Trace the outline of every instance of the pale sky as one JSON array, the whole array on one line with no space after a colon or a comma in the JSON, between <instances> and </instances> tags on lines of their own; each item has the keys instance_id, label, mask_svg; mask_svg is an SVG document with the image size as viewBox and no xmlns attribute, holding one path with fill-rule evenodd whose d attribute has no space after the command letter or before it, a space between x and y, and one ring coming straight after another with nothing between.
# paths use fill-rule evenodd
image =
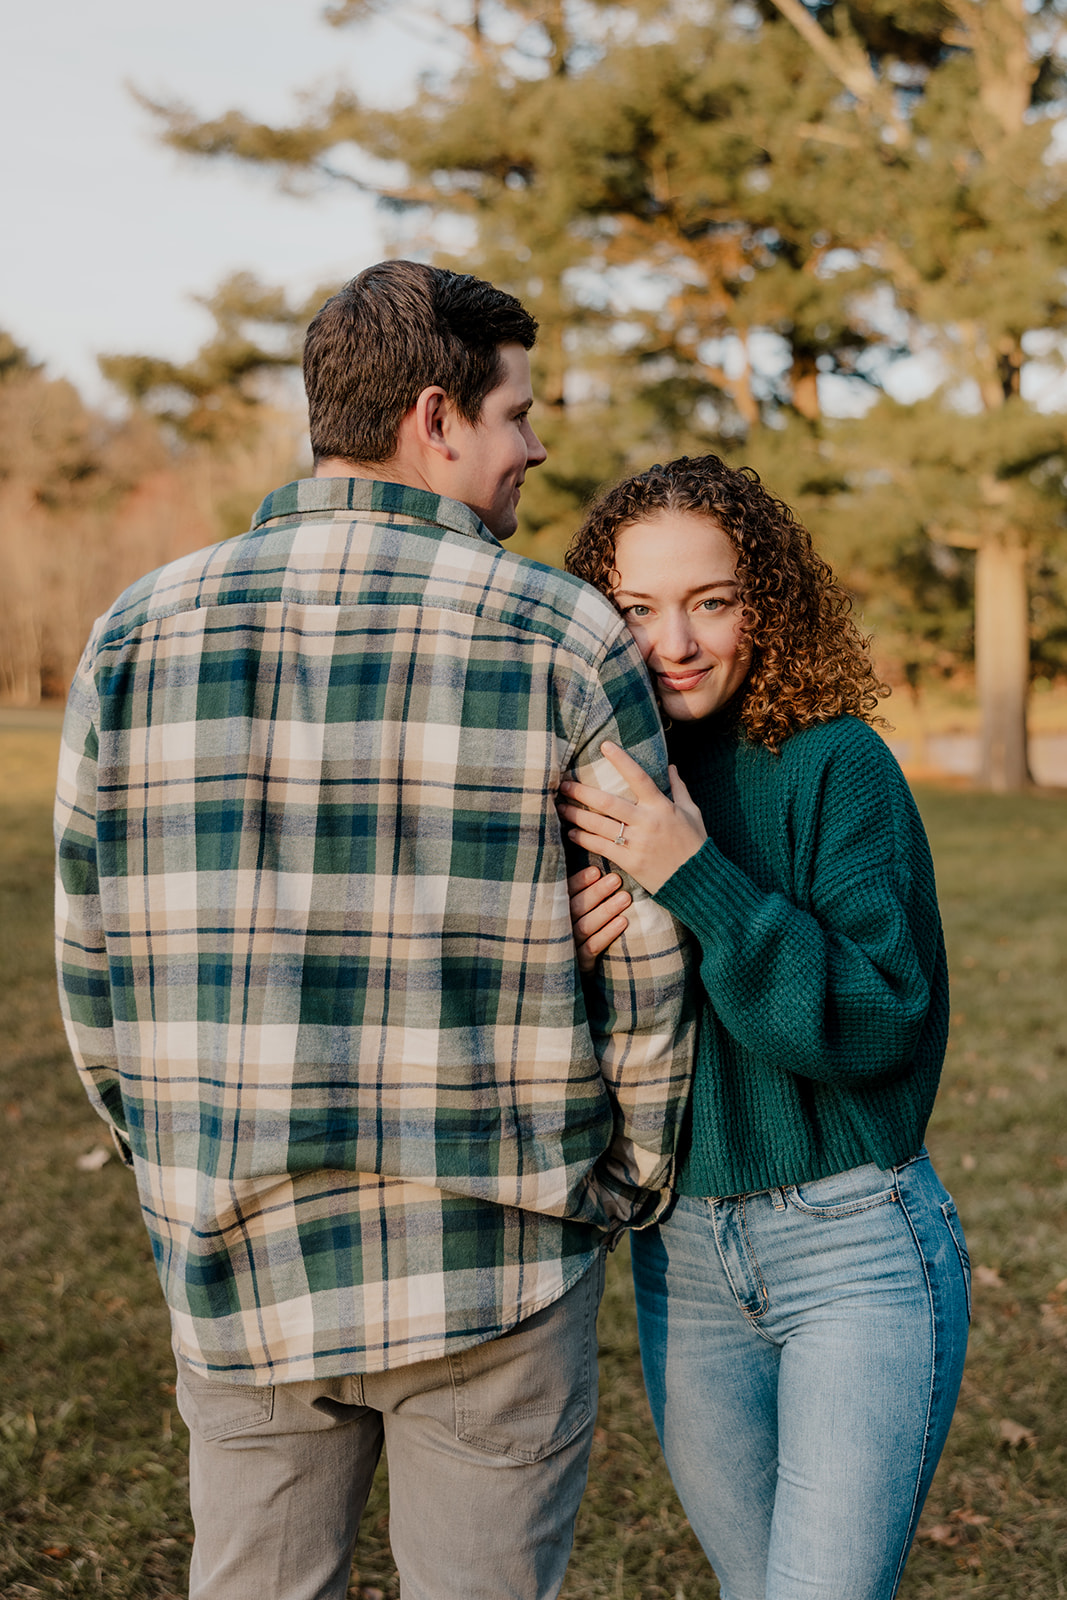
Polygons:
<instances>
[{"instance_id":1,"label":"pale sky","mask_svg":"<svg viewBox=\"0 0 1067 1600\"><path fill-rule=\"evenodd\" d=\"M124 85L189 103L206 117L236 106L268 121L295 117L297 91L347 82L378 103L407 98L430 54L388 24L336 31L319 21L323 0L182 0L179 5L143 0L0 0L0 56L4 63L4 91L0 99L0 192L5 238L0 254L0 325L48 366L49 375L69 377L94 401L105 394L95 363L96 353L136 351L187 359L211 331L212 320L189 296L209 293L225 274L242 268L299 293L350 276L385 253L381 220L371 201L350 188L320 191L310 200L284 196L268 173L180 156L157 142L152 118L132 98Z\"/></svg>"}]
</instances>

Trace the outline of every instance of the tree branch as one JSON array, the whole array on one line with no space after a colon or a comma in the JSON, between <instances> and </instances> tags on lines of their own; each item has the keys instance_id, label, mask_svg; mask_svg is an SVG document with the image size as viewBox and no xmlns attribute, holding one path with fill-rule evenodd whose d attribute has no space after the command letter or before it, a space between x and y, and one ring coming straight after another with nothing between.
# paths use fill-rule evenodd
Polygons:
<instances>
[{"instance_id":1,"label":"tree branch","mask_svg":"<svg viewBox=\"0 0 1067 1600\"><path fill-rule=\"evenodd\" d=\"M897 113L890 91L877 78L863 52L853 41L851 48L847 48L827 34L800 0L772 0L775 6L815 53L862 106L879 114L893 130L897 143L905 147L910 141L910 131Z\"/></svg>"}]
</instances>

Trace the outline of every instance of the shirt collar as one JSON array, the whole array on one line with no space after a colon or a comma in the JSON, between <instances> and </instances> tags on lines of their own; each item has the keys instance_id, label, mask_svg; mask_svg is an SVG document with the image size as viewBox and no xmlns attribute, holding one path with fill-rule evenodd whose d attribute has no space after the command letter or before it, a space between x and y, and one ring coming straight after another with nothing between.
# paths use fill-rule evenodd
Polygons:
<instances>
[{"instance_id":1,"label":"shirt collar","mask_svg":"<svg viewBox=\"0 0 1067 1600\"><path fill-rule=\"evenodd\" d=\"M267 495L252 518L252 529L256 530L276 519L317 513L332 515L341 511L382 513L437 525L497 546L500 542L468 506L417 487L372 479L324 477L298 480L285 485Z\"/></svg>"}]
</instances>

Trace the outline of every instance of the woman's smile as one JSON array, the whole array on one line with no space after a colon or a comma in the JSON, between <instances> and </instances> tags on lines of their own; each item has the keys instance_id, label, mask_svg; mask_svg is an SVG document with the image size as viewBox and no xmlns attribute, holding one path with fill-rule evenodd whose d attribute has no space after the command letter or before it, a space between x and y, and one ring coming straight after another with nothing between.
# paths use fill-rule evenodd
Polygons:
<instances>
[{"instance_id":1,"label":"woman's smile","mask_svg":"<svg viewBox=\"0 0 1067 1600\"><path fill-rule=\"evenodd\" d=\"M698 669L676 670L660 669L654 672L655 679L664 687L684 693L698 686L713 668L710 666Z\"/></svg>"}]
</instances>

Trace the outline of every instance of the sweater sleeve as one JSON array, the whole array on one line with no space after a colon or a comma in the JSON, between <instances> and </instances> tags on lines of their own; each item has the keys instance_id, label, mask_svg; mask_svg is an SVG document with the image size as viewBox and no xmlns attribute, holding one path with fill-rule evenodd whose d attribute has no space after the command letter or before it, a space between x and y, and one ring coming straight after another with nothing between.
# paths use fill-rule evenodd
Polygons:
<instances>
[{"instance_id":1,"label":"sweater sleeve","mask_svg":"<svg viewBox=\"0 0 1067 1600\"><path fill-rule=\"evenodd\" d=\"M698 937L701 948L700 976L719 1021L743 1049L789 1072L825 1083L869 1082L907 1076L930 1008L932 983L943 949L929 850L918 814L897 764L878 736L854 723L857 733L834 745L811 741L825 759L792 761L793 771L779 785L779 813L773 820L783 851L792 853L790 894L761 888L710 840L662 888L655 897Z\"/></svg>"}]
</instances>

